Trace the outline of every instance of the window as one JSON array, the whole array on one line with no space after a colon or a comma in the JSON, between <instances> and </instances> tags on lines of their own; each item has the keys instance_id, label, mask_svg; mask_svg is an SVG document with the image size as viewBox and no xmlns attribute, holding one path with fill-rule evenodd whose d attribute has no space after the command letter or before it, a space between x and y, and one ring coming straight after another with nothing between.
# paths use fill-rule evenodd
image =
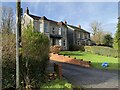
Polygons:
<instances>
[{"instance_id":1,"label":"window","mask_svg":"<svg viewBox=\"0 0 120 90\"><path fill-rule=\"evenodd\" d=\"M80 38L81 34L80 36L80 33L77 33L77 37Z\"/></svg>"},{"instance_id":2,"label":"window","mask_svg":"<svg viewBox=\"0 0 120 90\"><path fill-rule=\"evenodd\" d=\"M85 37L84 32L83 35L82 39L86 38Z\"/></svg>"},{"instance_id":3,"label":"window","mask_svg":"<svg viewBox=\"0 0 120 90\"><path fill-rule=\"evenodd\" d=\"M39 31L39 27L40 29L39 25L40 25L38 21L35 20L34 23L34 29L37 31Z\"/></svg>"},{"instance_id":4,"label":"window","mask_svg":"<svg viewBox=\"0 0 120 90\"><path fill-rule=\"evenodd\" d=\"M62 33L62 28L60 26L59 31L59 35L63 34Z\"/></svg>"},{"instance_id":5,"label":"window","mask_svg":"<svg viewBox=\"0 0 120 90\"><path fill-rule=\"evenodd\" d=\"M80 45L81 44L79 40L77 41L77 45Z\"/></svg>"},{"instance_id":6,"label":"window","mask_svg":"<svg viewBox=\"0 0 120 90\"><path fill-rule=\"evenodd\" d=\"M46 33L50 32L48 30L48 23L44 23L44 29L45 33Z\"/></svg>"},{"instance_id":7,"label":"window","mask_svg":"<svg viewBox=\"0 0 120 90\"><path fill-rule=\"evenodd\" d=\"M61 38L59 41L59 45L61 46L62 45Z\"/></svg>"},{"instance_id":8,"label":"window","mask_svg":"<svg viewBox=\"0 0 120 90\"><path fill-rule=\"evenodd\" d=\"M55 34L55 28L53 26L52 30L52 34Z\"/></svg>"},{"instance_id":9,"label":"window","mask_svg":"<svg viewBox=\"0 0 120 90\"><path fill-rule=\"evenodd\" d=\"M63 44L65 47L66 42L65 44L65 40L63 40Z\"/></svg>"},{"instance_id":10,"label":"window","mask_svg":"<svg viewBox=\"0 0 120 90\"><path fill-rule=\"evenodd\" d=\"M88 40L90 37L90 35L88 33L87 36Z\"/></svg>"}]
</instances>

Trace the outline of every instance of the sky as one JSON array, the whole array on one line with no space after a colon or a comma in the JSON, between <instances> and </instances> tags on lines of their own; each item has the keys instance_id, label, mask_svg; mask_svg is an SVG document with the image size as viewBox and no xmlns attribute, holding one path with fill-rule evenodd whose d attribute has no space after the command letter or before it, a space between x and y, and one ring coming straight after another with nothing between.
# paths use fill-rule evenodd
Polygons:
<instances>
[{"instance_id":1,"label":"sky","mask_svg":"<svg viewBox=\"0 0 120 90\"><path fill-rule=\"evenodd\" d=\"M68 24L74 25L76 26L81 25L81 27L87 31L91 32L90 27L90 23L95 22L93 21L97 21L103 24L102 25L104 31L112 33L113 37L116 31L116 28L118 20L118 2L22 2L23 13L25 11L26 7L28 7L30 11L30 13L38 16L45 16L49 19L51 19L57 21L62 21L66 20ZM14 12L15 12L16 4L15 2L10 2L12 3L5 2L7 3L2 3L2 6L5 6L14 8Z\"/></svg>"}]
</instances>

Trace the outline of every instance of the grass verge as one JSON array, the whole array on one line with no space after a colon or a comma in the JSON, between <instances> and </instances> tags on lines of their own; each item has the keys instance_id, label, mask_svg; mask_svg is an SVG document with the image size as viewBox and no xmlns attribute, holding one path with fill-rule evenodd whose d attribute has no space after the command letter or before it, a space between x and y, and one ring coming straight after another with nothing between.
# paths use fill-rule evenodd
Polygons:
<instances>
[{"instance_id":1,"label":"grass verge","mask_svg":"<svg viewBox=\"0 0 120 90\"><path fill-rule=\"evenodd\" d=\"M53 89L62 90L60 89L65 90L67 89L68 90L72 90L72 85L65 80L61 80L57 79L56 80L49 82L46 83L41 86L41 89L44 90L44 89L47 90L51 89L51 90Z\"/></svg>"}]
</instances>

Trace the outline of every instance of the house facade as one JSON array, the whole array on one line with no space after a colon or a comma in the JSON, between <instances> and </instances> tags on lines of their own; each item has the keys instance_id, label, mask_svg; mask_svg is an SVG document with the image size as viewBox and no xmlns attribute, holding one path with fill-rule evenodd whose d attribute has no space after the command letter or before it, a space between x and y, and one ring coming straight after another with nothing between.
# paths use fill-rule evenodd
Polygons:
<instances>
[{"instance_id":1,"label":"house facade","mask_svg":"<svg viewBox=\"0 0 120 90\"><path fill-rule=\"evenodd\" d=\"M71 25L67 25L68 29L68 36L69 40L68 38L69 46L78 45L82 45L86 46L87 45L91 45L92 43L91 39L90 38L90 33L81 28L81 27L79 24L78 27Z\"/></svg>"},{"instance_id":2,"label":"house facade","mask_svg":"<svg viewBox=\"0 0 120 90\"><path fill-rule=\"evenodd\" d=\"M69 50L70 45L75 45L73 44L82 45L90 45L88 41L89 41L90 37L90 33L80 28L70 25L68 25L66 21L62 22L63 21L59 22L52 20L49 19L44 16L42 17L36 16L29 13L29 9L27 8L23 16L22 23L23 21L23 27L25 27L29 24L31 23L35 31L37 31L43 33L47 36L48 36L49 40L50 40L50 44L51 46L56 45L60 45L63 51L64 50Z\"/></svg>"}]
</instances>

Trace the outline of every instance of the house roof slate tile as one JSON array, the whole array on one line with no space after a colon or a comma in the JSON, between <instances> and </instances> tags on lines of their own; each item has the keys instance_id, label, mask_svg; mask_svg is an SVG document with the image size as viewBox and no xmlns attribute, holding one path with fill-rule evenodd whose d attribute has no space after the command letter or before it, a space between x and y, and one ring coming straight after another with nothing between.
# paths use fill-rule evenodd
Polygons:
<instances>
[{"instance_id":1,"label":"house roof slate tile","mask_svg":"<svg viewBox=\"0 0 120 90\"><path fill-rule=\"evenodd\" d=\"M28 14L29 16L36 20L39 20L41 17L30 14Z\"/></svg>"},{"instance_id":2,"label":"house roof slate tile","mask_svg":"<svg viewBox=\"0 0 120 90\"><path fill-rule=\"evenodd\" d=\"M63 21L59 22L52 20L46 18L45 16L41 17L30 14L28 14L29 16L36 20L40 20L41 19L49 21L58 25L62 25L67 26L62 22Z\"/></svg>"},{"instance_id":3,"label":"house roof slate tile","mask_svg":"<svg viewBox=\"0 0 120 90\"><path fill-rule=\"evenodd\" d=\"M67 25L74 29L78 31L83 31L87 33L91 33L83 29L72 25Z\"/></svg>"}]
</instances>

